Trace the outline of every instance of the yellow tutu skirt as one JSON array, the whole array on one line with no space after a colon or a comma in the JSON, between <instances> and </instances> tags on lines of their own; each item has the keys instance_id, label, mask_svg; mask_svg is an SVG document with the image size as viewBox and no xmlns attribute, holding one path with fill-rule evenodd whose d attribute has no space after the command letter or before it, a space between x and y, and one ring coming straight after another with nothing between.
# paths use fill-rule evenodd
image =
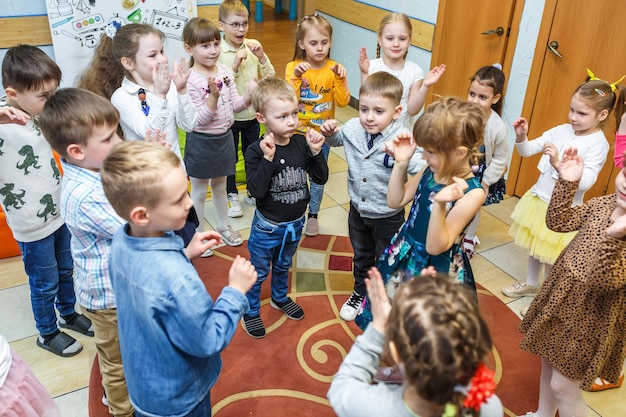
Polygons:
<instances>
[{"instance_id":1,"label":"yellow tutu skirt","mask_svg":"<svg viewBox=\"0 0 626 417\"><path fill-rule=\"evenodd\" d=\"M553 265L557 257L578 232L560 233L549 230L546 224L546 216L548 204L533 194L528 190L517 204L511 216L513 222L508 233L513 237L516 244L529 250L529 255L537 259L541 262Z\"/></svg>"}]
</instances>

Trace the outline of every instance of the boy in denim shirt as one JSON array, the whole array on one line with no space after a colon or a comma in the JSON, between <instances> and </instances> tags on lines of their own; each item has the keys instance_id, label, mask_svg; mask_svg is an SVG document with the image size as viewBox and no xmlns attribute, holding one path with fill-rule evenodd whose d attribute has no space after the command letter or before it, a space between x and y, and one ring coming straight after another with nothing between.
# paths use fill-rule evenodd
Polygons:
<instances>
[{"instance_id":1,"label":"boy in denim shirt","mask_svg":"<svg viewBox=\"0 0 626 417\"><path fill-rule=\"evenodd\" d=\"M249 261L237 256L229 271L229 284L214 303L190 260L220 242L220 234L213 231L197 233L185 249L182 239L171 232L183 227L193 203L187 192L187 176L180 160L174 153L157 144L133 141L117 144L105 160L100 173L105 194L117 213L128 222L113 236L109 266L111 280L116 296L120 343L128 391L137 416L211 416L210 389L216 381L221 367L220 353L232 339L239 320L248 307L245 295L256 280L257 274Z\"/></svg>"},{"instance_id":2,"label":"boy in denim shirt","mask_svg":"<svg viewBox=\"0 0 626 417\"><path fill-rule=\"evenodd\" d=\"M56 90L61 79L61 71L54 61L38 48L30 45L19 45L8 50L2 62L2 79L6 97L0 101L0 107L9 106L26 112L31 118L24 124L0 124L0 203L23 257L25 271L28 276L33 314L39 335L36 341L38 346L60 356L67 357L78 354L83 346L74 338L59 330L59 325L92 337L93 329L90 320L74 311L76 298L72 279L73 262L70 250L70 234L61 217L59 207L59 197L61 189L61 175L54 159L52 150L40 130L38 117L50 95ZM55 307L61 316L58 322Z\"/></svg>"},{"instance_id":3,"label":"boy in denim shirt","mask_svg":"<svg viewBox=\"0 0 626 417\"><path fill-rule=\"evenodd\" d=\"M353 263L353 271L355 282L353 292L340 310L340 317L347 321L354 320L366 295L365 282L370 268L375 265L383 251L404 222L404 207L400 210L389 208L387 204L387 188L394 162L391 141L400 133L409 132L397 119L401 114L402 83L394 76L386 72L377 72L367 77L359 90L359 117L351 119L339 130L336 120L328 120L321 126L321 131L326 137L326 143L331 146L344 146L348 169L348 189L350 197L349 225L349 233L354 252ZM410 161L409 172L416 173L425 163L421 158L421 148Z\"/></svg>"},{"instance_id":4,"label":"boy in denim shirt","mask_svg":"<svg viewBox=\"0 0 626 417\"><path fill-rule=\"evenodd\" d=\"M260 316L260 297L261 285L267 278L271 264L272 272L270 307L281 310L292 320L301 320L304 316L303 309L288 296L288 272L301 237L305 213L310 197L307 181L307 172L318 184L325 184L328 178L328 167L321 150L325 138L318 132L307 128L306 137L295 133L298 123L298 100L293 89L285 80L271 77L259 81L257 89L252 93L252 103L257 112L257 121L265 124L266 132L262 138L248 147L245 159L248 192L255 198L257 204L248 243L250 258L258 273L258 281L247 294L250 307L242 319L245 331L253 338L265 337L265 329Z\"/></svg>"}]
</instances>

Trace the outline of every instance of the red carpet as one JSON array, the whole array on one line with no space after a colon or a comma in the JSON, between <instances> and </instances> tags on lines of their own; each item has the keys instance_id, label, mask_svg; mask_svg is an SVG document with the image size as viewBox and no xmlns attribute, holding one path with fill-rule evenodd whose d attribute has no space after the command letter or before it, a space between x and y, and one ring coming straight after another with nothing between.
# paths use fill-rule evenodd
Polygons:
<instances>
[{"instance_id":1,"label":"red carpet","mask_svg":"<svg viewBox=\"0 0 626 417\"><path fill-rule=\"evenodd\" d=\"M263 417L302 416L330 417L335 415L326 398L326 393L333 376L360 330L354 323L347 323L339 318L338 310L352 290L351 259L351 246L348 238L322 235L303 239L293 266L290 284L291 295L305 310L305 318L301 321L292 321L269 306L269 281L263 285L261 316L268 332L264 339L252 339L240 328L229 346L222 354L223 368L220 377L211 392L214 417L249 416ZM518 346L521 335L518 331L519 319L507 306L486 290L479 289L479 305L490 328L495 347L487 365L496 371L496 377L499 382L497 393L503 402L507 417L522 414L536 407L537 401L540 365L538 357L522 352ZM227 272L233 258L238 254L248 257L246 243L238 248L223 247L216 250L214 255L194 262L211 295L216 298L227 281ZM91 417L108 416L108 410L101 404L102 390L96 361L91 375L89 408Z\"/></svg>"}]
</instances>

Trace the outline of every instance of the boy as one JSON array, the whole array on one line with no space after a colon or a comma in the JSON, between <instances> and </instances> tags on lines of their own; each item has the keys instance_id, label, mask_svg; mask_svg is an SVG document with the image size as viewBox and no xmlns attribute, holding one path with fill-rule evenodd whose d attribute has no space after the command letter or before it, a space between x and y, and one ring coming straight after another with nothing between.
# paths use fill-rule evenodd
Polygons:
<instances>
[{"instance_id":1,"label":"boy","mask_svg":"<svg viewBox=\"0 0 626 417\"><path fill-rule=\"evenodd\" d=\"M325 159L321 153L324 137L318 132L308 128L306 137L295 133L298 123L298 100L293 89L285 80L271 77L259 81L257 89L252 93L252 101L258 122L265 124L266 133L260 140L250 145L246 153L245 161L248 190L257 203L248 243L250 258L258 273L258 280L246 296L251 307L242 318L245 331L253 338L265 337L265 329L260 317L260 296L261 284L265 281L272 265L271 298L270 305L276 309L282 310L290 319L301 320L304 316L303 309L288 296L288 272L292 262L292 258L298 246L304 223L304 215L310 196L307 184L307 172L317 183L324 184L328 178L328 167Z\"/></svg>"},{"instance_id":2,"label":"boy","mask_svg":"<svg viewBox=\"0 0 626 417\"><path fill-rule=\"evenodd\" d=\"M81 310L94 323L95 343L103 385L110 413L115 416L133 416L134 411L129 399L122 364L118 336L116 304L108 268L110 246L113 235L125 223L116 213L104 194L99 173L102 164L112 147L122 141L117 134L120 114L109 101L90 91L67 87L58 91L48 100L40 116L41 129L51 146L62 158L63 175L60 202L60 212L71 234L71 249L75 264L74 278Z\"/></svg>"},{"instance_id":3,"label":"boy","mask_svg":"<svg viewBox=\"0 0 626 417\"><path fill-rule=\"evenodd\" d=\"M166 416L211 416L211 407L209 391L216 381L221 367L220 353L232 339L239 320L248 307L245 294L258 278L251 262L237 256L229 271L229 284L214 303L190 260L218 243L221 235L213 231L197 233L185 249L182 240L171 231L182 228L193 203L187 192L187 176L180 160L174 153L157 144L133 141L117 144L102 165L101 178L105 193L115 210L127 223L113 236L109 267L118 308L120 347L129 394L137 415Z\"/></svg>"},{"instance_id":4,"label":"boy","mask_svg":"<svg viewBox=\"0 0 626 417\"><path fill-rule=\"evenodd\" d=\"M61 70L40 48L28 45L19 45L8 50L2 63L2 80L6 95L0 106L9 106L25 111L31 118L24 124L0 124L0 184L1 204L9 225L22 253L25 271L28 276L31 295L31 304L37 329L39 333L36 343L42 348L63 357L76 356L82 349L82 345L71 336L59 330L59 326L93 337L93 328L90 320L75 311L76 298L72 279L73 262L70 250L70 234L60 215L59 202L61 176L49 145L40 131L38 117L49 97L58 87L61 77ZM61 316L58 323L55 306Z\"/></svg>"},{"instance_id":5,"label":"boy","mask_svg":"<svg viewBox=\"0 0 626 417\"><path fill-rule=\"evenodd\" d=\"M394 162L393 157L384 152L393 153L391 140L399 134L408 131L397 120L401 113L402 83L394 76L386 72L377 72L367 77L359 90L359 117L352 119L339 129L336 120L326 120L320 130L326 137L327 144L331 146L344 146L348 169L348 189L351 201L349 215L349 233L354 252L353 271L355 282L353 292L340 310L340 317L346 321L354 320L358 312L366 292L364 279L368 276L368 270L374 265L393 236L404 222L404 208L399 210L389 208L387 204L387 187ZM421 152L416 152L410 163L409 172L416 173L425 164L421 159Z\"/></svg>"},{"instance_id":6,"label":"boy","mask_svg":"<svg viewBox=\"0 0 626 417\"><path fill-rule=\"evenodd\" d=\"M249 12L245 5L240 0L224 0L220 5L218 10L219 28L224 32L219 61L232 69L235 76L235 86L242 97L248 90L250 81L276 75L275 71L261 44L256 39L247 39ZM251 106L246 109L235 114L235 121L231 128L235 143L235 149L238 150L239 136L241 133L241 146L244 159L248 146L259 138L260 127L255 115L255 109ZM239 201L239 197L234 175L227 177L228 211L228 217L241 217L243 213ZM246 196L245 201L250 204L255 204L253 197Z\"/></svg>"}]
</instances>

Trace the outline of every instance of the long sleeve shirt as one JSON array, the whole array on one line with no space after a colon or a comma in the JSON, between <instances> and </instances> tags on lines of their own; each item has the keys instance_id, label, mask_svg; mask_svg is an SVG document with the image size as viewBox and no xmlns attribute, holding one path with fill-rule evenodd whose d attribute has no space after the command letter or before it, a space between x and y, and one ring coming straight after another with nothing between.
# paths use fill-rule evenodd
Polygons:
<instances>
[{"instance_id":1,"label":"long sleeve shirt","mask_svg":"<svg viewBox=\"0 0 626 417\"><path fill-rule=\"evenodd\" d=\"M482 180L486 185L491 185L498 181L506 171L509 155L509 145L507 137L507 130L506 126L500 117L495 111L491 110L490 116L486 124L484 138L485 154L486 168L483 174Z\"/></svg>"}]
</instances>

